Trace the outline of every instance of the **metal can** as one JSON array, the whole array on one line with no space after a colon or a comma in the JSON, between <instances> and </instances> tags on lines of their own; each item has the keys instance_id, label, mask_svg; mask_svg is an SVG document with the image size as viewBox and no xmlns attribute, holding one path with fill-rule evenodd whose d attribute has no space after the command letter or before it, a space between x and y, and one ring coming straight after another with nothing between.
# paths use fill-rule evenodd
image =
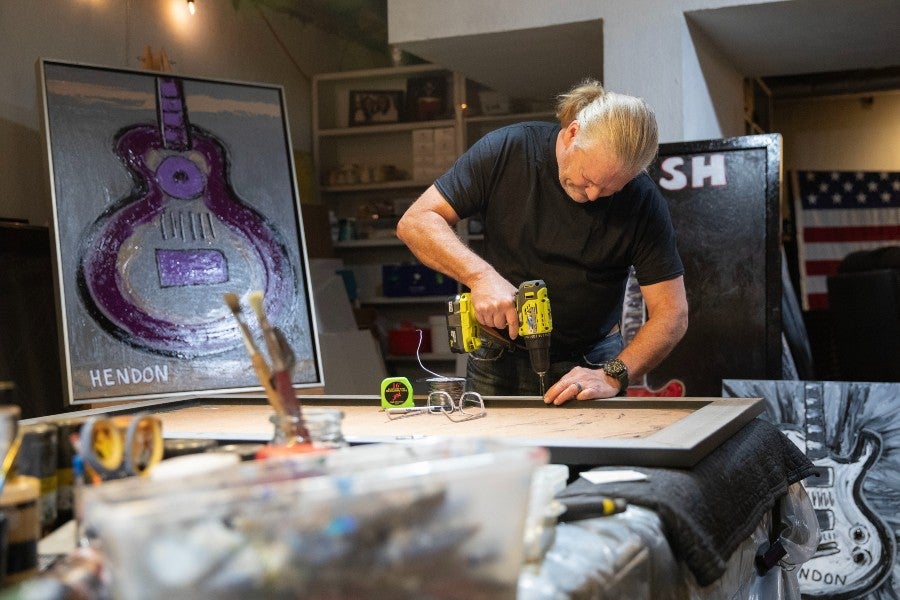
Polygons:
<instances>
[{"instance_id":1,"label":"metal can","mask_svg":"<svg viewBox=\"0 0 900 600\"><path fill-rule=\"evenodd\" d=\"M63 525L74 517L74 477L73 460L78 451L72 438L77 438L85 419L68 419L55 421L58 431L57 466L57 527Z\"/></svg>"},{"instance_id":2,"label":"metal can","mask_svg":"<svg viewBox=\"0 0 900 600\"><path fill-rule=\"evenodd\" d=\"M16 388L14 382L10 381L0 380L0 404L15 404L15 396Z\"/></svg>"},{"instance_id":3,"label":"metal can","mask_svg":"<svg viewBox=\"0 0 900 600\"><path fill-rule=\"evenodd\" d=\"M40 483L36 477L17 475L7 480L0 496L0 510L5 520L6 532L4 550L5 574L3 585L13 585L38 574L39 570L38 547L41 531L39 508Z\"/></svg>"},{"instance_id":4,"label":"metal can","mask_svg":"<svg viewBox=\"0 0 900 600\"><path fill-rule=\"evenodd\" d=\"M57 506L57 494L58 486L57 467L58 427L52 423L39 423L21 427L22 441L17 458L16 466L19 473L37 478L40 482L41 528L43 533L50 533L56 524L58 511Z\"/></svg>"}]
</instances>

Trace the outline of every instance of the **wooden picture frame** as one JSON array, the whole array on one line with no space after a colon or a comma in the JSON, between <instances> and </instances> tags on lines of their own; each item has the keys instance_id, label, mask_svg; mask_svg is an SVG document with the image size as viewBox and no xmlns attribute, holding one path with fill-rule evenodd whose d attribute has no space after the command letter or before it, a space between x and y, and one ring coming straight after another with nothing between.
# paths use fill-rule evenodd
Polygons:
<instances>
[{"instance_id":1,"label":"wooden picture frame","mask_svg":"<svg viewBox=\"0 0 900 600\"><path fill-rule=\"evenodd\" d=\"M403 108L403 92L394 90L370 90L366 91L349 91L349 109L348 122L350 126L386 124L399 122Z\"/></svg>"},{"instance_id":2,"label":"wooden picture frame","mask_svg":"<svg viewBox=\"0 0 900 600\"><path fill-rule=\"evenodd\" d=\"M302 397L304 407L340 409L344 414L342 431L349 444L385 443L430 437L477 437L499 439L516 444L540 446L550 449L550 462L577 465L625 465L686 468L695 464L763 411L765 402L758 398L621 398L569 403L561 407L547 407L538 397L485 397L486 418L455 422L438 413L391 420L382 409L379 396L332 396L311 395ZM214 399L164 400L82 412L83 416L97 414L118 414L149 411L161 418L165 437L192 439L215 439L224 443L265 442L272 438L272 426L268 419L273 410L263 399ZM417 405L425 405L423 398L416 398Z\"/></svg>"},{"instance_id":3,"label":"wooden picture frame","mask_svg":"<svg viewBox=\"0 0 900 600\"><path fill-rule=\"evenodd\" d=\"M213 80L45 60L38 62L51 190L57 301L66 402L73 404L257 390L262 390L245 348L238 323L223 299L226 292L241 297L246 321L259 341L259 327L246 299L251 291L262 290L268 318L282 331L297 358L292 380L296 387L322 387L323 379L293 159L282 88L270 85Z\"/></svg>"},{"instance_id":4,"label":"wooden picture frame","mask_svg":"<svg viewBox=\"0 0 900 600\"><path fill-rule=\"evenodd\" d=\"M407 79L406 102L406 120L413 121L424 121L437 119L448 118L450 111L448 100L448 82L446 77L442 75L413 77Z\"/></svg>"}]
</instances>

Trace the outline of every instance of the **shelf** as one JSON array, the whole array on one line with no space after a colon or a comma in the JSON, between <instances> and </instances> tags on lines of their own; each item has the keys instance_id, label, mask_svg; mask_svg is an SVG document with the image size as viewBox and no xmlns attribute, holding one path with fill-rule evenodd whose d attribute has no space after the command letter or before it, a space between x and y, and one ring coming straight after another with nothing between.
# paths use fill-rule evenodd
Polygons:
<instances>
[{"instance_id":1,"label":"shelf","mask_svg":"<svg viewBox=\"0 0 900 600\"><path fill-rule=\"evenodd\" d=\"M317 74L312 78L312 152L322 201L338 219L356 219L357 233L362 236L373 230L386 235L387 227L366 228L366 215L399 216L476 140L496 128L521 121L556 120L550 105L511 102L508 114L473 114L482 110L481 99L471 94L482 88L467 80L462 73L430 64ZM363 238L333 242L335 253L354 274L360 304L383 320L387 328L403 323L423 321L447 312L447 302L456 292L444 295L387 297L382 295L384 288L383 266L415 262L415 257L403 241L394 237ZM396 91L420 97L426 80L432 80L442 101L440 111L432 114L412 111L407 97L398 121L390 122L358 119L351 111L358 94L367 92L389 94L396 104ZM466 356L450 353L445 350L419 355L425 364L434 363L437 370L465 374ZM385 359L395 371L419 372L415 355L386 355ZM468 234L468 222L462 221L455 227L460 239L472 243L473 252L483 252L483 234ZM415 120L433 114L434 119ZM517 113L517 107L528 111Z\"/></svg>"},{"instance_id":2,"label":"shelf","mask_svg":"<svg viewBox=\"0 0 900 600\"><path fill-rule=\"evenodd\" d=\"M416 181L410 180L399 180L377 183L338 185L324 185L320 186L320 191L324 193L368 192L373 191L399 189L409 189L420 188L424 190L433 182Z\"/></svg>"},{"instance_id":3,"label":"shelf","mask_svg":"<svg viewBox=\"0 0 900 600\"><path fill-rule=\"evenodd\" d=\"M447 68L432 64L420 64L418 65L409 65L394 67L388 67L326 73L317 74L315 78L319 81L343 82L348 80L385 78L414 76L431 73L442 73L447 72Z\"/></svg>"},{"instance_id":4,"label":"shelf","mask_svg":"<svg viewBox=\"0 0 900 600\"><path fill-rule=\"evenodd\" d=\"M360 303L366 305L382 305L405 304L445 304L448 300L449 296L420 296L398 297L391 297L377 296L379 297L363 298L359 299Z\"/></svg>"},{"instance_id":5,"label":"shelf","mask_svg":"<svg viewBox=\"0 0 900 600\"><path fill-rule=\"evenodd\" d=\"M370 248L383 247L405 247L405 243L395 237L394 238L346 240L333 242L333 247L337 249Z\"/></svg>"},{"instance_id":6,"label":"shelf","mask_svg":"<svg viewBox=\"0 0 900 600\"><path fill-rule=\"evenodd\" d=\"M520 113L512 113L500 115L478 115L464 118L464 122L473 124L480 123L511 122L509 123L538 120L555 120L555 113L551 111L538 111L540 112Z\"/></svg>"},{"instance_id":7,"label":"shelf","mask_svg":"<svg viewBox=\"0 0 900 600\"><path fill-rule=\"evenodd\" d=\"M452 353L437 353L431 352L429 353L421 353L418 355L423 362L428 361L437 361L456 362L457 358L463 355ZM415 354L410 355L387 355L385 358L386 361L395 362L418 362Z\"/></svg>"},{"instance_id":8,"label":"shelf","mask_svg":"<svg viewBox=\"0 0 900 600\"><path fill-rule=\"evenodd\" d=\"M323 128L318 130L317 134L322 137L331 137L365 135L389 133L401 133L408 132L419 129L425 129L451 127L455 126L454 120L449 119L413 121L376 125L362 125L350 127L330 128Z\"/></svg>"}]
</instances>

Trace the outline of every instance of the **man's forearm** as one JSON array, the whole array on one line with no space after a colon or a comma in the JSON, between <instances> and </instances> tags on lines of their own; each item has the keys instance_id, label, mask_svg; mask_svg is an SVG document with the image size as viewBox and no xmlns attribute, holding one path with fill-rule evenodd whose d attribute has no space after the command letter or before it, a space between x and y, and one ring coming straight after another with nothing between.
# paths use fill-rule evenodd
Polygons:
<instances>
[{"instance_id":1,"label":"man's forearm","mask_svg":"<svg viewBox=\"0 0 900 600\"><path fill-rule=\"evenodd\" d=\"M515 338L518 328L518 320L514 300L515 288L483 259L470 249L457 236L453 228L460 220L452 208L432 185L405 213L398 224L397 235L410 249L422 263L451 277L470 289L476 317L481 324L497 328L507 328L511 338Z\"/></svg>"},{"instance_id":2,"label":"man's forearm","mask_svg":"<svg viewBox=\"0 0 900 600\"><path fill-rule=\"evenodd\" d=\"M459 219L433 185L409 208L398 223L397 235L422 263L447 275L471 288L476 280L492 270L489 264L464 244L457 235L454 228Z\"/></svg>"},{"instance_id":3,"label":"man's forearm","mask_svg":"<svg viewBox=\"0 0 900 600\"><path fill-rule=\"evenodd\" d=\"M638 331L634 338L622 352L619 357L628 367L631 380L636 382L666 358L685 334L688 326L688 307L683 277L662 282L641 288L648 311L648 319Z\"/></svg>"},{"instance_id":4,"label":"man's forearm","mask_svg":"<svg viewBox=\"0 0 900 600\"><path fill-rule=\"evenodd\" d=\"M478 272L490 269L488 264L462 242L451 227L438 216L425 214L413 226L398 230L398 236L422 263L445 274L466 285L471 285L471 280L477 277Z\"/></svg>"},{"instance_id":5,"label":"man's forearm","mask_svg":"<svg viewBox=\"0 0 900 600\"><path fill-rule=\"evenodd\" d=\"M619 357L629 368L629 376L632 382L639 381L644 375L657 366L667 357L682 338L686 330L686 321L676 317L667 319L661 316L655 319L649 319L636 334L634 338L623 350Z\"/></svg>"}]
</instances>

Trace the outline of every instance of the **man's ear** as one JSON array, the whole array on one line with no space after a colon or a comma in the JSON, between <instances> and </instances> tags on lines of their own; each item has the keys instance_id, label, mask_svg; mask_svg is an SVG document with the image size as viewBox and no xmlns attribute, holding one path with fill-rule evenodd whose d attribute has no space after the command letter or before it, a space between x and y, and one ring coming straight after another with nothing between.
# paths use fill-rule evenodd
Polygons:
<instances>
[{"instance_id":1,"label":"man's ear","mask_svg":"<svg viewBox=\"0 0 900 600\"><path fill-rule=\"evenodd\" d=\"M573 120L566 127L563 133L563 140L565 147L569 147L573 141L576 135L580 128L580 126L577 120Z\"/></svg>"}]
</instances>

